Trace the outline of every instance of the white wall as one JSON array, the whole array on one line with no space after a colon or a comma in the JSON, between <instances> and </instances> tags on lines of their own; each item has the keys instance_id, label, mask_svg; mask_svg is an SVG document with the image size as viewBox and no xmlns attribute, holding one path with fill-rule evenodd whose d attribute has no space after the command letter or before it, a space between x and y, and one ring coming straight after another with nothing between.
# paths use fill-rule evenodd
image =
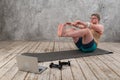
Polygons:
<instances>
[{"instance_id":1,"label":"white wall","mask_svg":"<svg viewBox=\"0 0 120 80\"><path fill-rule=\"evenodd\" d=\"M120 0L1 0L0 3L0 26L1 30L0 39L2 40L70 40L67 38L61 38L59 39L57 36L57 26L59 23L63 23L67 21L74 21L76 20L89 21L90 15L95 12L99 13L101 16L101 25L102 23L105 27L105 32L103 36L102 37L101 41L120 41L120 14L119 16L120 8Z\"/></svg>"}]
</instances>

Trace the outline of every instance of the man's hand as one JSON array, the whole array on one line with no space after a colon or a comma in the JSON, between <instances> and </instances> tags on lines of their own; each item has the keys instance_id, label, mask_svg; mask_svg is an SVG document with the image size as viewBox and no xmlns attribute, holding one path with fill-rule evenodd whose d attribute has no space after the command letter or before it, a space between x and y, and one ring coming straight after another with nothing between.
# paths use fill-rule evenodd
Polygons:
<instances>
[{"instance_id":1,"label":"man's hand","mask_svg":"<svg viewBox=\"0 0 120 80\"><path fill-rule=\"evenodd\" d=\"M66 21L65 26L67 25L74 26L72 22L67 22Z\"/></svg>"},{"instance_id":2,"label":"man's hand","mask_svg":"<svg viewBox=\"0 0 120 80\"><path fill-rule=\"evenodd\" d=\"M64 26L69 25L70 26L79 27L80 24L77 24L80 22L66 22L64 25Z\"/></svg>"},{"instance_id":3,"label":"man's hand","mask_svg":"<svg viewBox=\"0 0 120 80\"><path fill-rule=\"evenodd\" d=\"M78 20L72 23L74 25L72 26L79 27L80 24L81 26L81 24L80 20Z\"/></svg>"},{"instance_id":4,"label":"man's hand","mask_svg":"<svg viewBox=\"0 0 120 80\"><path fill-rule=\"evenodd\" d=\"M74 22L74 25L80 25L82 23L80 22L82 21L78 20Z\"/></svg>"},{"instance_id":5,"label":"man's hand","mask_svg":"<svg viewBox=\"0 0 120 80\"><path fill-rule=\"evenodd\" d=\"M78 20L74 22L67 22L63 25L66 26L66 25L73 26L79 28L84 28L84 26L83 26L81 21L79 20Z\"/></svg>"}]
</instances>

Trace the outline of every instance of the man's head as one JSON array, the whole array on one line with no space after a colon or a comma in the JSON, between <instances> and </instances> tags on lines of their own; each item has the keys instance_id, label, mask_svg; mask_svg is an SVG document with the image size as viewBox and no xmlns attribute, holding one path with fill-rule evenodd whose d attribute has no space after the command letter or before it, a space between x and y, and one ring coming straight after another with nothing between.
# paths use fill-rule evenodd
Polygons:
<instances>
[{"instance_id":1,"label":"man's head","mask_svg":"<svg viewBox=\"0 0 120 80\"><path fill-rule=\"evenodd\" d=\"M96 13L95 13L91 15L91 23L96 24L98 24L100 20L100 15Z\"/></svg>"}]
</instances>

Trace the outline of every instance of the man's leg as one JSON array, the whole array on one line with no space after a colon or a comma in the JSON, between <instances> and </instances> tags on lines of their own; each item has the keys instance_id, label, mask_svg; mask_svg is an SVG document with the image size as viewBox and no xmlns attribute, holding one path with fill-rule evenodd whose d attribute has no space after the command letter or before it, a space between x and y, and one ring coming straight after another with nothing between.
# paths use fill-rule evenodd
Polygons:
<instances>
[{"instance_id":1,"label":"man's leg","mask_svg":"<svg viewBox=\"0 0 120 80\"><path fill-rule=\"evenodd\" d=\"M70 31L69 32L65 30L65 26L61 25L61 28L60 26L59 30L61 33L60 37L72 37L76 43L77 41L81 36L83 39L83 44L86 44L93 40L93 36L91 32L88 28L76 30Z\"/></svg>"},{"instance_id":2,"label":"man's leg","mask_svg":"<svg viewBox=\"0 0 120 80\"><path fill-rule=\"evenodd\" d=\"M87 44L91 41L93 40L93 36L90 30L86 28L87 29L82 29L71 32L67 33L64 34L65 37L72 37L74 40L74 42L77 42L81 36L83 40L82 41L83 44Z\"/></svg>"},{"instance_id":3,"label":"man's leg","mask_svg":"<svg viewBox=\"0 0 120 80\"><path fill-rule=\"evenodd\" d=\"M79 39L81 36L83 40L82 41L83 44L86 44L93 40L93 36L91 32L88 28L76 30L72 29L67 31L66 29L65 31L65 27L62 23L61 25L59 25L58 33L59 32L61 33L59 37L72 37L75 43L79 40ZM60 34L58 34L58 35L59 35Z\"/></svg>"},{"instance_id":4,"label":"man's leg","mask_svg":"<svg viewBox=\"0 0 120 80\"><path fill-rule=\"evenodd\" d=\"M63 33L63 30L67 33L70 33L75 31L76 29L75 28L65 29L61 29L65 27L63 24L60 24L58 27L58 36L61 37L62 37ZM74 42L76 43L79 39L79 37L72 37Z\"/></svg>"},{"instance_id":5,"label":"man's leg","mask_svg":"<svg viewBox=\"0 0 120 80\"><path fill-rule=\"evenodd\" d=\"M58 36L61 37L62 37L62 33L63 34L65 29L65 25L63 24L59 24L58 27Z\"/></svg>"},{"instance_id":6,"label":"man's leg","mask_svg":"<svg viewBox=\"0 0 120 80\"><path fill-rule=\"evenodd\" d=\"M67 33L70 33L76 31L76 29L75 28L71 28L64 31ZM79 39L79 37L72 37L75 44L76 42L77 44L77 42Z\"/></svg>"},{"instance_id":7,"label":"man's leg","mask_svg":"<svg viewBox=\"0 0 120 80\"><path fill-rule=\"evenodd\" d=\"M63 37L71 37L75 40L76 38L76 42L81 36L83 40L82 41L83 44L87 44L91 41L93 40L93 36L91 32L87 27L86 29L82 29L74 31L68 32L70 33L65 32L63 35Z\"/></svg>"}]
</instances>

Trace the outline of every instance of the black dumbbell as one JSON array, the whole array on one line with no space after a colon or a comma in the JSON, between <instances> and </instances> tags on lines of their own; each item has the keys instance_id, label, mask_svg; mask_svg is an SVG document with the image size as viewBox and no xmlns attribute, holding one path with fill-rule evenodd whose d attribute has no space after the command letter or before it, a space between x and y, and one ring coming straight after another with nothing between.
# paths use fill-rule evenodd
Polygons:
<instances>
[{"instance_id":1,"label":"black dumbbell","mask_svg":"<svg viewBox=\"0 0 120 80\"><path fill-rule=\"evenodd\" d=\"M71 66L70 61L66 62L63 62L59 61L59 65L66 65L70 66L70 64Z\"/></svg>"},{"instance_id":2,"label":"black dumbbell","mask_svg":"<svg viewBox=\"0 0 120 80\"><path fill-rule=\"evenodd\" d=\"M51 68L57 68L61 70L62 69L62 65L59 65L57 64L52 63L48 66Z\"/></svg>"}]
</instances>

